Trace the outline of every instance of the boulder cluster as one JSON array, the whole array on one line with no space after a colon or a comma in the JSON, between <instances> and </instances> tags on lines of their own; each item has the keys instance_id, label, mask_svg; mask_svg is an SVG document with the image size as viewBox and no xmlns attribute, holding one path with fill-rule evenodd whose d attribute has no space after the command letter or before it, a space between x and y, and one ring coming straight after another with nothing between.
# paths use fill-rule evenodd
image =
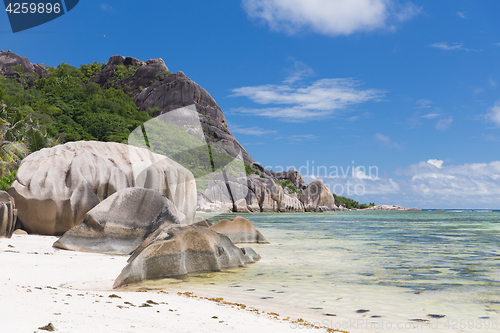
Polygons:
<instances>
[{"instance_id":1,"label":"boulder cluster","mask_svg":"<svg viewBox=\"0 0 500 333\"><path fill-rule=\"evenodd\" d=\"M236 177L229 175L224 178L219 175L212 177L207 183L205 192L198 195L198 211L209 212L229 211L245 213L252 212L322 212L346 210L344 206L337 206L333 195L329 188L319 179L315 180L309 184L305 184L301 175L297 170L271 174L267 179L255 174ZM281 180L290 180L296 192L292 193L289 187L280 185Z\"/></svg>"},{"instance_id":2,"label":"boulder cluster","mask_svg":"<svg viewBox=\"0 0 500 333\"><path fill-rule=\"evenodd\" d=\"M260 256L250 248L237 248L234 243L268 243L262 234L244 217L224 219L214 224L196 215L196 211L217 214L225 212L322 212L345 209L336 205L334 196L320 179L306 184L298 171L292 170L277 173L266 170L253 159L230 132L223 112L208 92L181 72L171 73L161 58L145 61L118 55L111 57L100 73L94 73L91 81L106 89L110 87L120 88L132 98L140 111L147 111L156 117L135 130L129 138L129 144L80 141L43 149L30 155L21 162L14 182L8 192L0 192L0 237L11 237L15 229L34 234L63 236L53 245L61 249L112 254L131 254L129 262L115 282L115 287L148 279L181 276L192 273L215 271L239 266L259 260ZM0 51L0 75L29 85L47 74L44 64L31 64L28 59L9 52ZM172 128L174 146L185 140L185 147L178 147L169 154L155 150L169 145L160 134L168 133ZM207 168L198 168L196 180L191 171L180 164L188 159L194 164L205 161ZM140 145L130 139L145 140ZM178 138L180 132L187 137Z\"/></svg>"},{"instance_id":3,"label":"boulder cluster","mask_svg":"<svg viewBox=\"0 0 500 333\"><path fill-rule=\"evenodd\" d=\"M22 73L35 73L42 78L47 76L47 71L44 64L34 63L33 64L25 57L20 56L14 53L9 50L8 51L0 50L0 75L20 81ZM23 71L20 74L19 71Z\"/></svg>"},{"instance_id":4,"label":"boulder cluster","mask_svg":"<svg viewBox=\"0 0 500 333\"><path fill-rule=\"evenodd\" d=\"M238 248L234 243L269 243L248 219L237 217L228 220L224 219L212 225L209 221L195 215L196 199L196 184L191 172L167 157L155 154L145 149L116 143L88 142L72 142L52 148L46 148L32 154L22 161L14 182L8 192L0 192L0 237L11 237L16 228L21 228L31 233L47 235L63 235L52 245L59 249L107 254L130 255L129 262L115 282L115 288L144 280L183 276L193 273L211 272L242 266L259 260L260 256L252 248Z\"/></svg>"}]
</instances>

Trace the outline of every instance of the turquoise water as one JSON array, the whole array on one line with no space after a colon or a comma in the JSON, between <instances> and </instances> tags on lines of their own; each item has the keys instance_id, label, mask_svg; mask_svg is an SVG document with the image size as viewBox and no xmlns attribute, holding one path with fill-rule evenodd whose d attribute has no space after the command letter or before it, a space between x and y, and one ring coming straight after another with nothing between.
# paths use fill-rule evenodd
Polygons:
<instances>
[{"instance_id":1,"label":"turquoise water","mask_svg":"<svg viewBox=\"0 0 500 333\"><path fill-rule=\"evenodd\" d=\"M198 294L213 297L224 297L229 301L242 302L260 309L277 311L284 316L299 317L333 328L354 332L413 332L417 330L437 332L500 332L500 212L449 212L435 211L409 212L353 211L328 214L245 214L272 244L268 245L249 244L263 257L261 261L252 265L219 273L203 274L180 280L167 279L155 282L156 286L172 290L194 291Z\"/></svg>"}]
</instances>

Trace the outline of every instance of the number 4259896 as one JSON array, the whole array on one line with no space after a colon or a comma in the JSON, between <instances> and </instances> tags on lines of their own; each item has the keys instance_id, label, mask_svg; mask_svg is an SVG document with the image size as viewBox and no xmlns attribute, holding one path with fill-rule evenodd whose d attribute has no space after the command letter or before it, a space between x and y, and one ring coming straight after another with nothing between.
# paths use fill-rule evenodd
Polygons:
<instances>
[{"instance_id":1,"label":"number 4259896","mask_svg":"<svg viewBox=\"0 0 500 333\"><path fill-rule=\"evenodd\" d=\"M61 9L60 3L50 4L52 3L9 3L6 10L9 14L25 14L30 13L32 14L37 13L41 14L46 13L48 14L53 13L60 13Z\"/></svg>"}]
</instances>

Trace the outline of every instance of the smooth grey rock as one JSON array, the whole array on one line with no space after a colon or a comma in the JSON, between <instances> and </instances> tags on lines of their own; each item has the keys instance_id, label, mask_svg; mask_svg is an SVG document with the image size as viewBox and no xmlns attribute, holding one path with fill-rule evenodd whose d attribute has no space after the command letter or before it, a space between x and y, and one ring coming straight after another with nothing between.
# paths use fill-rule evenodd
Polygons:
<instances>
[{"instance_id":1,"label":"smooth grey rock","mask_svg":"<svg viewBox=\"0 0 500 333\"><path fill-rule=\"evenodd\" d=\"M280 201L279 210L281 212L304 212L304 206L302 202L298 198L296 193L295 193L291 195L289 194L284 194L281 203Z\"/></svg>"},{"instance_id":2,"label":"smooth grey rock","mask_svg":"<svg viewBox=\"0 0 500 333\"><path fill-rule=\"evenodd\" d=\"M181 277L192 273L217 272L226 269L243 266L247 263L254 262L255 255L249 256L231 242L229 238L206 227L192 225L181 227L171 226L158 230L141 244L131 257L128 264L114 282L113 288L118 288L122 286L146 280L174 277Z\"/></svg>"},{"instance_id":3,"label":"smooth grey rock","mask_svg":"<svg viewBox=\"0 0 500 333\"><path fill-rule=\"evenodd\" d=\"M245 199L247 207L247 209L251 212L260 212L260 208L258 200L254 192L250 190L249 190L247 195Z\"/></svg>"},{"instance_id":4,"label":"smooth grey rock","mask_svg":"<svg viewBox=\"0 0 500 333\"><path fill-rule=\"evenodd\" d=\"M179 212L173 203L168 200L165 196L154 190L139 188L128 188L113 194L96 206L86 214L83 222L67 231L53 246L57 248L76 251L113 254L129 254L134 250L154 231L167 225L174 224L184 224L185 216Z\"/></svg>"},{"instance_id":5,"label":"smooth grey rock","mask_svg":"<svg viewBox=\"0 0 500 333\"><path fill-rule=\"evenodd\" d=\"M310 212L314 212L318 207L322 206L326 206L329 210L333 210L335 206L335 200L329 188L324 184L322 180L318 179L310 183L307 187L299 197L300 201L304 204L305 211Z\"/></svg>"},{"instance_id":6,"label":"smooth grey rock","mask_svg":"<svg viewBox=\"0 0 500 333\"><path fill-rule=\"evenodd\" d=\"M16 225L17 211L15 207L15 203L14 199L8 193L4 191L0 191L0 238L10 238L14 232Z\"/></svg>"},{"instance_id":7,"label":"smooth grey rock","mask_svg":"<svg viewBox=\"0 0 500 333\"><path fill-rule=\"evenodd\" d=\"M315 212L328 212L334 210L335 210L335 206L333 209L328 208L330 207L324 206L318 206L315 210Z\"/></svg>"},{"instance_id":8,"label":"smooth grey rock","mask_svg":"<svg viewBox=\"0 0 500 333\"><path fill-rule=\"evenodd\" d=\"M16 179L8 192L15 200L18 211L18 218L27 232L48 235L60 235L82 222L86 213L106 198L118 191L131 187L140 187L157 190L168 198L186 218L186 224L192 223L195 214L196 200L196 185L192 173L177 163L164 156L152 153L148 150L117 143L91 142L80 141L43 149L32 154L23 160L17 172Z\"/></svg>"},{"instance_id":9,"label":"smooth grey rock","mask_svg":"<svg viewBox=\"0 0 500 333\"><path fill-rule=\"evenodd\" d=\"M255 252L256 251L249 247L244 247L246 248L240 248L244 255L249 257L255 262L260 260L261 258L261 256Z\"/></svg>"},{"instance_id":10,"label":"smooth grey rock","mask_svg":"<svg viewBox=\"0 0 500 333\"><path fill-rule=\"evenodd\" d=\"M269 243L265 238L254 226L249 220L241 216L237 216L230 219L223 219L212 225L210 228L211 229L217 232L225 235L230 238L233 243L258 243L267 244Z\"/></svg>"}]
</instances>

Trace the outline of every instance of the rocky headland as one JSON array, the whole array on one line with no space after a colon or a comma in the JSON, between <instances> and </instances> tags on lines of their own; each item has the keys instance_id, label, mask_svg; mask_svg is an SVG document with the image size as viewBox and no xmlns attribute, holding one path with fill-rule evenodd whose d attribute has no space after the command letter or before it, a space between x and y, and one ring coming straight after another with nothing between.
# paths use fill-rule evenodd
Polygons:
<instances>
[{"instance_id":1,"label":"rocky headland","mask_svg":"<svg viewBox=\"0 0 500 333\"><path fill-rule=\"evenodd\" d=\"M421 211L421 209L415 208L406 208L401 206L395 205L377 205L364 209L365 210L385 211Z\"/></svg>"}]
</instances>

